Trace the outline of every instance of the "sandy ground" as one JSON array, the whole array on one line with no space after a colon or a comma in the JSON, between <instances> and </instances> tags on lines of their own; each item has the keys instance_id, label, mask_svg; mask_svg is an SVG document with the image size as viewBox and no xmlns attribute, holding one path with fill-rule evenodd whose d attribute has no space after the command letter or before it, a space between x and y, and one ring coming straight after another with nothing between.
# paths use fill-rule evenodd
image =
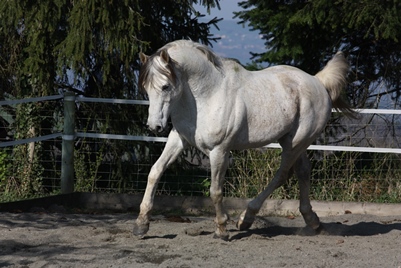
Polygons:
<instances>
[{"instance_id":1,"label":"sandy ground","mask_svg":"<svg viewBox=\"0 0 401 268\"><path fill-rule=\"evenodd\" d=\"M211 217L164 216L154 215L149 234L143 239L134 238L131 231L135 214L86 214L52 213L45 211L40 211L33 213L0 213L0 267L323 267L401 267L401 216L384 217L350 214L321 218L324 229L318 236L305 226L302 217L259 217L250 231L236 231L234 221L228 222L231 235L229 242L213 239L214 223Z\"/></svg>"}]
</instances>

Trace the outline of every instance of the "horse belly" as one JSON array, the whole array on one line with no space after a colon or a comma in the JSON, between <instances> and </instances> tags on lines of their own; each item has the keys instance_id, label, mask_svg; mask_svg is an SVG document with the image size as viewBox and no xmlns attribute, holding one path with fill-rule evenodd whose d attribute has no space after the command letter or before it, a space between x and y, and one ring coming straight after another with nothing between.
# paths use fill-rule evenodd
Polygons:
<instances>
[{"instance_id":1,"label":"horse belly","mask_svg":"<svg viewBox=\"0 0 401 268\"><path fill-rule=\"evenodd\" d=\"M299 87L299 82L295 80L288 80L284 82L276 75L272 76L268 76L262 72L260 72L253 77L255 83L242 91L238 98L243 104L246 115L239 130L237 137L236 149L243 149L263 146L276 141L297 127L300 113L300 107L302 99L301 93Z\"/></svg>"},{"instance_id":2,"label":"horse belly","mask_svg":"<svg viewBox=\"0 0 401 268\"><path fill-rule=\"evenodd\" d=\"M281 96L274 96L274 94L264 92L251 96L240 96L238 102L242 102L241 106L237 104L237 107L242 107L236 115L236 119L233 125L234 132L237 132L233 136L232 149L242 149L253 148L263 146L276 141L290 130L295 123L297 116L297 104L293 100L285 102L281 101Z\"/></svg>"},{"instance_id":3,"label":"horse belly","mask_svg":"<svg viewBox=\"0 0 401 268\"><path fill-rule=\"evenodd\" d=\"M277 111L272 111L269 109L264 109L263 108L259 110L260 114L246 117L249 119L246 125L242 127L237 136L235 144L233 149L243 149L260 147L276 141L285 134L289 132L294 121L294 118L286 115Z\"/></svg>"}]
</instances>

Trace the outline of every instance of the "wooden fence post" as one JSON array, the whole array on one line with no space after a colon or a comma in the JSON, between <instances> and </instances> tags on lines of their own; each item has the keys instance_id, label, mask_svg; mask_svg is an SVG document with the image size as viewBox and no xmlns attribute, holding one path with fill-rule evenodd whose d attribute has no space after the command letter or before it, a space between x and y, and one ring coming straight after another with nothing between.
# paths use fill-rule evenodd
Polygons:
<instances>
[{"instance_id":1,"label":"wooden fence post","mask_svg":"<svg viewBox=\"0 0 401 268\"><path fill-rule=\"evenodd\" d=\"M64 97L64 128L62 138L62 155L61 178L61 193L63 194L72 193L74 190L74 151L75 129L75 93L71 92L65 92Z\"/></svg>"}]
</instances>

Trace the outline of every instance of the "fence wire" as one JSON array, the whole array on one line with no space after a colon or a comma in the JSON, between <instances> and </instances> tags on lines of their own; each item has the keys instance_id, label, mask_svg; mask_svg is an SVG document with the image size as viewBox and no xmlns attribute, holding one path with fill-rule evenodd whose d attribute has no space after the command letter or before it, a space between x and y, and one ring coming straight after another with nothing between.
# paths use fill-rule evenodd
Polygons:
<instances>
[{"instance_id":1,"label":"fence wire","mask_svg":"<svg viewBox=\"0 0 401 268\"><path fill-rule=\"evenodd\" d=\"M152 133L144 133L147 107L143 105L127 105L123 103L113 103L77 102L76 132L81 134L76 138L74 158L76 191L93 192L144 193L150 168L160 155L164 146L164 142L93 138L92 134L107 134L151 137ZM312 150L308 152L314 168L311 175L312 185L311 199L323 200L399 202L401 198L401 154L366 152L346 152L331 150ZM5 200L13 195L23 198L27 196L56 193L60 190L61 156L61 137L57 136L51 139L0 148L0 184L1 200ZM361 114L361 118L357 120L344 119L334 112L332 119L314 145L325 145L400 149L401 114ZM242 152L232 152L225 187L225 196L252 197L262 190L272 178L280 163L280 149L259 148ZM177 195L209 195L210 171L208 158L194 148L189 148L166 172L162 178L158 188L158 194ZM8 142L14 139L57 134L62 132L62 105L60 101L52 101L51 105L39 108L29 103L18 104L19 108L38 112L38 122L28 122L37 126L32 133L29 128L22 128L15 113L9 112L3 107L1 111L0 142ZM278 198L298 198L297 180L293 178L272 196Z\"/></svg>"}]
</instances>

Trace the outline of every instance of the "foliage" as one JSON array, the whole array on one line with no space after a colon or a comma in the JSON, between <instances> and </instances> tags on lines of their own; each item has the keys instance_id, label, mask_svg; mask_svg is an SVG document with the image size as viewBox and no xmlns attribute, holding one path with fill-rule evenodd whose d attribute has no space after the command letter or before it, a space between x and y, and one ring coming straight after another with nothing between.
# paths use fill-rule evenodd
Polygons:
<instances>
[{"instance_id":1,"label":"foliage","mask_svg":"<svg viewBox=\"0 0 401 268\"><path fill-rule=\"evenodd\" d=\"M0 201L11 201L17 199L23 199L31 197L38 197L44 193L42 184L43 176L43 168L39 162L40 158L36 156L31 158L29 157L22 158L21 156L32 156L31 145L29 144L16 146L12 153L8 152L6 153L2 152L0 161L1 161L2 170L0 184ZM14 165L11 163L18 163L18 165ZM40 152L39 148L36 152Z\"/></svg>"},{"instance_id":2,"label":"foliage","mask_svg":"<svg viewBox=\"0 0 401 268\"><path fill-rule=\"evenodd\" d=\"M74 151L74 162L75 176L76 180L74 186L74 190L80 192L94 192L97 188L96 182L100 176L98 171L101 164L103 160L104 155L103 150L104 150L103 146L96 152L92 152L90 147L90 143L82 142L82 148Z\"/></svg>"},{"instance_id":3,"label":"foliage","mask_svg":"<svg viewBox=\"0 0 401 268\"><path fill-rule=\"evenodd\" d=\"M94 0L77 1L65 0L45 0L37 2L23 0L19 1L0 1L0 98L21 98L53 95L68 90L90 97L145 99L137 89L136 80L139 66L138 51L150 54L169 41L186 38L210 44L215 38L209 34L209 28L216 25L219 19L214 19L205 24L197 20L201 15L192 8L192 4L199 3L209 8L218 6L218 0L166 0L132 0L116 1ZM268 49L265 53L255 54L256 63L249 68L257 69L260 62L294 64L314 74L338 48L346 51L352 64L354 80L347 93L355 106L375 107L388 92L396 102L400 93L400 1L376 2L372 0L354 1L337 0L291 1L269 1L251 0L241 3L241 7L255 7L236 14L264 35ZM380 199L386 202L393 202L401 199L399 161L398 156L381 154L368 164L360 154L342 153L314 157L313 198L326 200L369 201ZM160 154L163 146L159 144L112 141L97 141L81 139L75 143L76 191L92 191L102 189L137 192L144 188L149 167ZM57 169L59 144L42 142L16 146L12 150L0 151L0 200L4 201L40 195L47 192L45 184L46 171ZM77 129L81 132L98 132L116 134L145 135L146 107L140 106L89 104L77 103ZM231 196L252 197L264 188L278 168L279 150L234 152L234 168L229 171L226 189ZM1 118L0 122L15 139L19 139L48 134L59 129L61 103L37 103L17 106L2 106L0 117L7 112L13 120ZM169 194L209 194L209 171L203 167L203 156L199 156L199 165L193 165L193 158L198 154L191 151L168 169L157 191ZM291 179L288 184L280 188L273 196L279 198L297 198L297 182Z\"/></svg>"},{"instance_id":4,"label":"foliage","mask_svg":"<svg viewBox=\"0 0 401 268\"><path fill-rule=\"evenodd\" d=\"M202 15L193 10L192 5L198 1L170 1L153 0L149 1L127 0L118 2L99 0L73 1L65 0L46 0L36 3L26 0L21 1L1 1L0 6L0 36L3 41L0 47L0 56L2 90L17 97L50 95L58 92L59 88L74 90L86 95L100 97L104 96L121 98L136 96L135 73L138 68L138 51L153 51L170 41L182 38L189 38L207 43L214 39L209 33L209 27L216 25L217 19L203 24L196 19ZM208 0L200 2L210 8L219 4L217 0Z\"/></svg>"},{"instance_id":5,"label":"foliage","mask_svg":"<svg viewBox=\"0 0 401 268\"><path fill-rule=\"evenodd\" d=\"M315 74L336 51L341 50L345 52L351 65L350 83L347 89L348 98L353 107L372 108L389 108L396 109L400 107L401 84L399 77L401 66L401 1L380 1L370 0L352 1L342 0L330 1L326 0L298 1L249 0L238 3L244 10L236 13L236 17L240 18L242 23L248 23L252 29L260 32L266 44L266 51L262 53L254 53L253 57L256 63L289 64L297 66L311 74ZM381 154L374 154L374 165L381 166L385 169L371 168L369 161L361 161L359 153L346 153L325 154L323 158L318 153L314 153L314 198L326 200L371 201L387 195L386 200L399 200L401 191L397 180L401 171L390 167L399 162L397 155L391 157ZM370 144L369 136L363 136L364 128L342 135L352 122L347 121L338 115L331 118L331 124L337 123L337 127L326 128L325 141L317 141L325 144L332 143L341 144L356 141L361 144ZM399 133L395 130L390 133L395 141ZM393 130L392 122L388 120L387 128ZM386 170L384 175L380 170ZM367 125L373 121L366 121ZM375 133L381 137L382 133Z\"/></svg>"},{"instance_id":6,"label":"foliage","mask_svg":"<svg viewBox=\"0 0 401 268\"><path fill-rule=\"evenodd\" d=\"M312 162L311 188L310 197L315 200L336 201L381 202L399 202L401 198L401 182L400 156L395 154L344 152L330 153L308 152ZM264 190L278 169L280 161L280 149L261 149L234 153L233 162L225 187L228 196L252 198ZM272 194L271 198L286 199L299 199L299 193L298 184L295 178L290 178L287 183L280 187Z\"/></svg>"},{"instance_id":7,"label":"foliage","mask_svg":"<svg viewBox=\"0 0 401 268\"><path fill-rule=\"evenodd\" d=\"M145 97L137 90L136 81L139 66L138 51L150 53L166 43L175 39L188 38L208 44L215 39L209 32L209 28L216 25L219 20L215 19L208 22L199 22L198 18L204 16L194 10L192 6L198 3L209 8L219 6L218 0L151 0L147 1L135 0L114 1L96 0L75 1L69 0L45 0L37 2L26 0L19 1L0 1L0 92L0 99L36 97L58 94L68 90L84 96L95 97L141 99ZM34 104L2 107L1 111L12 115L12 125L2 118L0 122L6 133L12 132L15 139L20 139L49 134L59 128L57 119L63 106L58 103L38 103ZM20 168L29 167L29 170L15 170L20 178L16 179L14 189L24 186L23 193L31 193L35 189L39 191L44 170L53 169L55 161L55 152L61 149L59 144L55 146L48 143L32 144L16 147L14 151L14 166ZM77 126L89 129L97 129L99 125L93 114L106 117L108 129L120 134L138 133L144 130L145 109L136 107L132 108L108 105L101 108L77 105L77 115L82 116ZM97 167L101 158L99 151L87 149L94 144L81 145L77 153L78 159L90 151L89 159L96 158L94 165L85 170L91 173L85 180L79 179L83 184L81 188L91 190L93 185L87 185L86 180L95 180ZM107 149L118 155L126 154L126 149L110 143ZM115 166L122 166L121 160L116 160ZM123 123L117 119L125 118Z\"/></svg>"},{"instance_id":8,"label":"foliage","mask_svg":"<svg viewBox=\"0 0 401 268\"><path fill-rule=\"evenodd\" d=\"M12 167L11 160L9 154L6 150L7 149L4 149L0 150L0 192L4 193L0 196L0 202L2 201L6 201L9 197L9 192L10 194L9 187L9 176L11 165Z\"/></svg>"},{"instance_id":9,"label":"foliage","mask_svg":"<svg viewBox=\"0 0 401 268\"><path fill-rule=\"evenodd\" d=\"M4 192L4 195L16 198L26 198L33 195L42 194L44 191L42 185L44 169L48 166L47 160L51 157L44 154L45 149L42 143L37 143L31 142L31 143L15 146L12 150L8 150L8 161L12 161L13 165L8 165L9 170L7 172L8 175L7 180L3 180L0 186ZM40 131L42 128L46 129L48 123L52 120L47 117L48 108L42 109L46 104L36 103L34 104L18 105L15 109L15 120L11 123L10 127L14 132L14 138L17 139L31 138L36 136L38 132L46 134L47 130Z\"/></svg>"},{"instance_id":10,"label":"foliage","mask_svg":"<svg viewBox=\"0 0 401 268\"><path fill-rule=\"evenodd\" d=\"M399 183L401 175L401 171L399 167L400 159L398 155L394 154L369 153L349 152L337 152L339 153L324 154L323 157L315 158L313 161L314 167L312 175L312 184L313 198L321 200L381 202L399 202L401 195L401 184Z\"/></svg>"},{"instance_id":11,"label":"foliage","mask_svg":"<svg viewBox=\"0 0 401 268\"><path fill-rule=\"evenodd\" d=\"M401 66L401 1L377 1L373 0L353 1L340 0L332 1L323 0L305 1L295 1L252 0L241 2L240 6L246 10L236 13L236 16L242 19L241 23L249 23L252 29L260 31L266 44L266 52L254 55L256 62L267 62L271 64L290 64L298 66L310 73L316 73L329 58L338 50L343 50L348 56L353 72L351 85L348 91L349 98L355 107L377 107L381 98L386 95L395 100L394 108L398 106L398 100L401 92L399 74Z\"/></svg>"},{"instance_id":12,"label":"foliage","mask_svg":"<svg viewBox=\"0 0 401 268\"><path fill-rule=\"evenodd\" d=\"M281 157L281 149L263 149L258 149L236 152L233 153L233 166L230 170L230 173L225 188L229 196L250 198L254 197L266 188L273 178L280 165ZM298 197L297 181L290 179L286 185L276 190L271 196L271 198L293 199Z\"/></svg>"}]
</instances>

